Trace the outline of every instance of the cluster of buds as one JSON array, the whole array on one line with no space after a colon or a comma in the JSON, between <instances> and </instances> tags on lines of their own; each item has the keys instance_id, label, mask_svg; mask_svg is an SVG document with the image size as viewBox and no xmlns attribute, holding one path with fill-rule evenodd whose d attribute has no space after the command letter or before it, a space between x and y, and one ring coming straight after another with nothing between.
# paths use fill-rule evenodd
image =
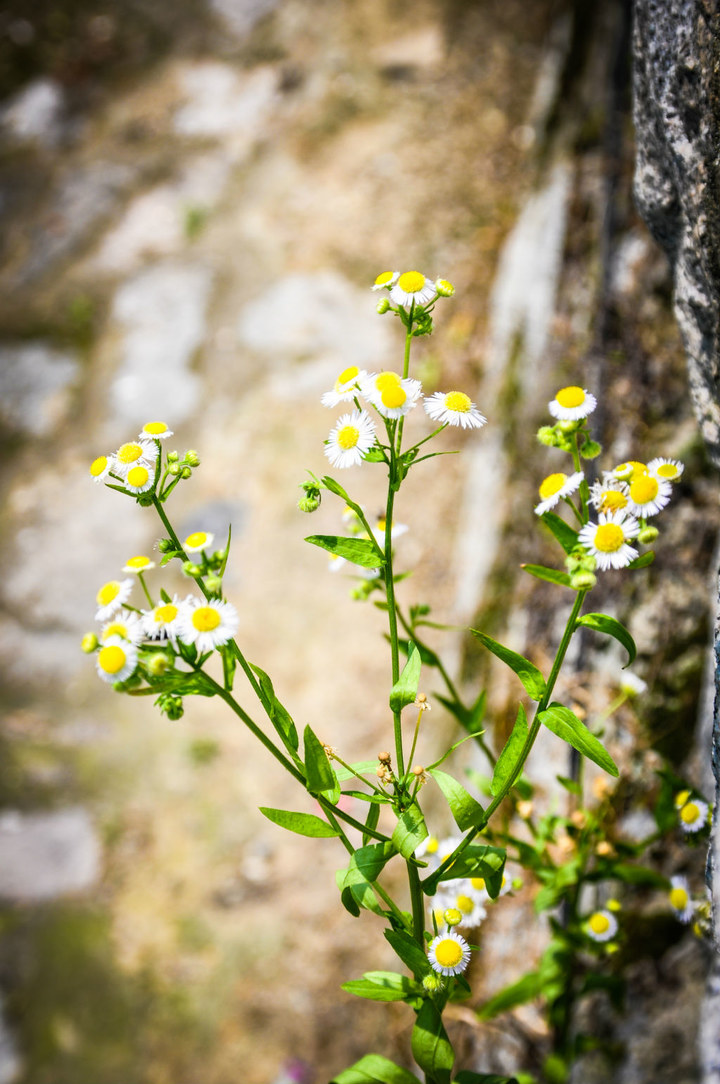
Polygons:
<instances>
[{"instance_id":1,"label":"cluster of buds","mask_svg":"<svg viewBox=\"0 0 720 1084\"><path fill-rule=\"evenodd\" d=\"M391 754L388 752L382 752L378 754L379 767L376 770L376 776L382 785L391 785L394 781L394 774L391 767Z\"/></svg>"}]
</instances>

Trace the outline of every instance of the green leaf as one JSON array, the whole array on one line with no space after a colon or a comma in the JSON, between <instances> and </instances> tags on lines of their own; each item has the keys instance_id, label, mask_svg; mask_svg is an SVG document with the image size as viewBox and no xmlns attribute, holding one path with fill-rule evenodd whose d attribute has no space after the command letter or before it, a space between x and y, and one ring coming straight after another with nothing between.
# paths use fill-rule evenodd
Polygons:
<instances>
[{"instance_id":1,"label":"green leaf","mask_svg":"<svg viewBox=\"0 0 720 1084\"><path fill-rule=\"evenodd\" d=\"M454 1079L455 1084L518 1084L517 1078L513 1077L511 1078L494 1074L488 1074L476 1073L471 1071L463 1070L456 1075Z\"/></svg>"},{"instance_id":2,"label":"green leaf","mask_svg":"<svg viewBox=\"0 0 720 1084\"><path fill-rule=\"evenodd\" d=\"M382 567L385 562L384 557L376 544L367 539L326 535L313 535L305 538L305 541L323 548L335 556L342 557L362 567L374 569Z\"/></svg>"},{"instance_id":3,"label":"green leaf","mask_svg":"<svg viewBox=\"0 0 720 1084\"><path fill-rule=\"evenodd\" d=\"M495 797L501 792L512 775L517 763L519 755L523 748L528 735L528 725L525 711L522 705L519 705L517 716L511 733L496 762L490 788L492 793Z\"/></svg>"},{"instance_id":4,"label":"green leaf","mask_svg":"<svg viewBox=\"0 0 720 1084\"><path fill-rule=\"evenodd\" d=\"M380 811L380 804L371 802L369 806L368 813L365 823L366 830L363 834L362 839L363 845L368 844L372 834L377 827Z\"/></svg>"},{"instance_id":5,"label":"green leaf","mask_svg":"<svg viewBox=\"0 0 720 1084\"><path fill-rule=\"evenodd\" d=\"M392 834L392 842L397 851L406 859L411 857L416 849L429 834L421 811L417 803L414 803L399 816L398 821Z\"/></svg>"},{"instance_id":6,"label":"green leaf","mask_svg":"<svg viewBox=\"0 0 720 1084\"><path fill-rule=\"evenodd\" d=\"M502 879L506 856L505 849L491 846L486 844L471 843L455 860L451 866L441 874L433 873L422 882L424 891L429 895L434 895L439 882L462 877L482 877L485 881L487 890L492 899L498 895L502 884Z\"/></svg>"},{"instance_id":7,"label":"green leaf","mask_svg":"<svg viewBox=\"0 0 720 1084\"><path fill-rule=\"evenodd\" d=\"M396 713L406 706L415 702L417 695L422 659L420 653L411 642L407 661L397 681L391 691L389 701L391 710Z\"/></svg>"},{"instance_id":8,"label":"green leaf","mask_svg":"<svg viewBox=\"0 0 720 1084\"><path fill-rule=\"evenodd\" d=\"M377 758L373 761L367 761L357 762L349 766L355 771L350 771L341 764L337 763L334 769L337 777L339 781L356 780L358 775L365 773L371 773L374 777L378 764Z\"/></svg>"},{"instance_id":9,"label":"green leaf","mask_svg":"<svg viewBox=\"0 0 720 1084\"><path fill-rule=\"evenodd\" d=\"M338 836L340 832L315 815L266 807L258 807L261 813L272 822L288 830L304 836L316 838L333 837Z\"/></svg>"},{"instance_id":10,"label":"green leaf","mask_svg":"<svg viewBox=\"0 0 720 1084\"><path fill-rule=\"evenodd\" d=\"M391 843L365 845L354 852L347 869L339 870L335 876L345 907L357 916L360 906L380 914L382 913L370 883L375 881L386 863L397 851Z\"/></svg>"},{"instance_id":11,"label":"green leaf","mask_svg":"<svg viewBox=\"0 0 720 1084\"><path fill-rule=\"evenodd\" d=\"M371 1054L365 1056L348 1068L333 1078L330 1084L419 1084L417 1077L388 1059L376 1054Z\"/></svg>"},{"instance_id":12,"label":"green leaf","mask_svg":"<svg viewBox=\"0 0 720 1084\"><path fill-rule=\"evenodd\" d=\"M655 554L652 550L644 553L629 563L626 567L633 569L638 569L646 567L653 563L655 558Z\"/></svg>"},{"instance_id":13,"label":"green leaf","mask_svg":"<svg viewBox=\"0 0 720 1084\"><path fill-rule=\"evenodd\" d=\"M483 808L465 789L458 781L445 772L433 768L427 770L429 775L436 781L448 803L453 817L459 829L463 832L482 823L484 816Z\"/></svg>"},{"instance_id":14,"label":"green leaf","mask_svg":"<svg viewBox=\"0 0 720 1084\"><path fill-rule=\"evenodd\" d=\"M295 725L289 713L276 697L271 679L260 667L251 664L251 668L259 679L260 686L265 702L264 706L271 722L286 748L293 753L297 752L299 745L299 739ZM300 764L299 758L295 757L296 762Z\"/></svg>"},{"instance_id":15,"label":"green leaf","mask_svg":"<svg viewBox=\"0 0 720 1084\"><path fill-rule=\"evenodd\" d=\"M598 740L572 711L557 703L553 703L544 711L540 712L538 717L545 726L559 737L611 775L615 777L619 775L618 769L610 755Z\"/></svg>"},{"instance_id":16,"label":"green leaf","mask_svg":"<svg viewBox=\"0 0 720 1084\"><path fill-rule=\"evenodd\" d=\"M340 788L324 747L308 724L304 732L304 759L306 775L306 788L313 795L323 794L336 802L339 797Z\"/></svg>"},{"instance_id":17,"label":"green leaf","mask_svg":"<svg viewBox=\"0 0 720 1084\"><path fill-rule=\"evenodd\" d=\"M553 512L545 512L540 518L563 548L565 552L569 554L578 544L578 532L571 528L566 522Z\"/></svg>"},{"instance_id":18,"label":"green leaf","mask_svg":"<svg viewBox=\"0 0 720 1084\"><path fill-rule=\"evenodd\" d=\"M423 991L421 986L407 977L394 972L384 971L366 972L362 980L351 980L342 984L341 988L347 992L370 1000L386 1002L405 1001L422 995Z\"/></svg>"},{"instance_id":19,"label":"green leaf","mask_svg":"<svg viewBox=\"0 0 720 1084\"><path fill-rule=\"evenodd\" d=\"M598 870L586 875L586 879L591 881L608 879L619 880L629 884L643 885L668 890L670 882L667 877L650 868L623 863L615 863L609 862L601 866Z\"/></svg>"},{"instance_id":20,"label":"green leaf","mask_svg":"<svg viewBox=\"0 0 720 1084\"><path fill-rule=\"evenodd\" d=\"M454 1052L444 1028L439 1010L432 1000L426 999L423 1003L411 1035L411 1049L416 1062L433 1084L450 1084L452 1067L454 1062Z\"/></svg>"},{"instance_id":21,"label":"green leaf","mask_svg":"<svg viewBox=\"0 0 720 1084\"><path fill-rule=\"evenodd\" d=\"M403 931L386 929L384 932L384 936L398 956L419 980L432 970L430 963L426 954L415 939Z\"/></svg>"},{"instance_id":22,"label":"green leaf","mask_svg":"<svg viewBox=\"0 0 720 1084\"><path fill-rule=\"evenodd\" d=\"M557 570L548 568L544 566L524 563L521 568L536 578L545 581L568 587L572 586L569 574Z\"/></svg>"},{"instance_id":23,"label":"green leaf","mask_svg":"<svg viewBox=\"0 0 720 1084\"><path fill-rule=\"evenodd\" d=\"M535 700L541 700L546 688L546 684L542 674L537 667L521 655L502 645L479 630L469 630L494 654L511 668L518 676L529 696Z\"/></svg>"},{"instance_id":24,"label":"green leaf","mask_svg":"<svg viewBox=\"0 0 720 1084\"><path fill-rule=\"evenodd\" d=\"M576 625L586 627L610 636L617 640L627 651L629 658L626 666L633 662L637 653L635 642L629 632L620 622L606 614L598 613L588 613L578 618Z\"/></svg>"},{"instance_id":25,"label":"green leaf","mask_svg":"<svg viewBox=\"0 0 720 1084\"><path fill-rule=\"evenodd\" d=\"M516 982L505 987L487 1001L478 1014L481 1020L488 1020L503 1012L534 999L542 994L545 982L545 977L539 970L528 973Z\"/></svg>"}]
</instances>

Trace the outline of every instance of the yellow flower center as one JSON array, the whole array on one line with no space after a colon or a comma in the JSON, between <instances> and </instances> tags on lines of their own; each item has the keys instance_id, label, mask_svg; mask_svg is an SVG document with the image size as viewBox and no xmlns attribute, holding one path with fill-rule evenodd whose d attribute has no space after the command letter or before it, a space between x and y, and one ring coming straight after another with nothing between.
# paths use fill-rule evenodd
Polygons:
<instances>
[{"instance_id":1,"label":"yellow flower center","mask_svg":"<svg viewBox=\"0 0 720 1084\"><path fill-rule=\"evenodd\" d=\"M173 604L165 604L156 608L154 612L154 619L157 624L166 624L171 622L177 617L178 611L178 607Z\"/></svg>"},{"instance_id":2,"label":"yellow flower center","mask_svg":"<svg viewBox=\"0 0 720 1084\"><path fill-rule=\"evenodd\" d=\"M457 966L462 959L462 946L452 939L447 938L440 941L435 947L435 956L438 963L443 967L451 968Z\"/></svg>"},{"instance_id":3,"label":"yellow flower center","mask_svg":"<svg viewBox=\"0 0 720 1084\"><path fill-rule=\"evenodd\" d=\"M141 445L137 443L131 442L122 445L117 452L117 458L121 463L126 464L133 463L140 459L143 453L143 449Z\"/></svg>"},{"instance_id":4,"label":"yellow flower center","mask_svg":"<svg viewBox=\"0 0 720 1084\"><path fill-rule=\"evenodd\" d=\"M580 387L576 386L568 386L559 390L556 396L556 400L561 407L568 409L576 408L584 403L586 395L585 391Z\"/></svg>"},{"instance_id":5,"label":"yellow flower center","mask_svg":"<svg viewBox=\"0 0 720 1084\"><path fill-rule=\"evenodd\" d=\"M386 529L386 517L379 517L376 523L376 530L383 533ZM437 841L435 841L435 851L437 848ZM428 844L428 851L430 851L430 847Z\"/></svg>"},{"instance_id":6,"label":"yellow flower center","mask_svg":"<svg viewBox=\"0 0 720 1084\"><path fill-rule=\"evenodd\" d=\"M544 500L556 494L563 486L567 480L567 474L560 472L552 474L544 479L539 488L539 496Z\"/></svg>"},{"instance_id":7,"label":"yellow flower center","mask_svg":"<svg viewBox=\"0 0 720 1084\"><path fill-rule=\"evenodd\" d=\"M126 639L128 639L127 626L121 623L114 623L109 625L102 635L104 640L112 636L119 636Z\"/></svg>"},{"instance_id":8,"label":"yellow flower center","mask_svg":"<svg viewBox=\"0 0 720 1084\"><path fill-rule=\"evenodd\" d=\"M589 926L593 933L598 934L604 934L610 929L610 920L608 916L600 912L596 912L589 918Z\"/></svg>"},{"instance_id":9,"label":"yellow flower center","mask_svg":"<svg viewBox=\"0 0 720 1084\"><path fill-rule=\"evenodd\" d=\"M100 456L93 461L90 467L90 473L92 477L97 477L101 475L106 468L108 461L106 456Z\"/></svg>"},{"instance_id":10,"label":"yellow flower center","mask_svg":"<svg viewBox=\"0 0 720 1084\"><path fill-rule=\"evenodd\" d=\"M620 490L607 490L602 493L600 504L601 511L615 511L626 507L628 502L626 497Z\"/></svg>"},{"instance_id":11,"label":"yellow flower center","mask_svg":"<svg viewBox=\"0 0 720 1084\"><path fill-rule=\"evenodd\" d=\"M359 374L359 370L357 366L350 366L343 370L339 375L336 382L336 390L341 386L357 378Z\"/></svg>"},{"instance_id":12,"label":"yellow flower center","mask_svg":"<svg viewBox=\"0 0 720 1084\"><path fill-rule=\"evenodd\" d=\"M386 387L398 385L400 384L400 378L395 372L389 371L382 371L375 379L374 383L378 391L383 391Z\"/></svg>"},{"instance_id":13,"label":"yellow flower center","mask_svg":"<svg viewBox=\"0 0 720 1084\"><path fill-rule=\"evenodd\" d=\"M211 631L220 626L221 620L220 614L213 607L205 606L200 606L195 609L192 614L192 623L196 630L200 632L206 632Z\"/></svg>"},{"instance_id":14,"label":"yellow flower center","mask_svg":"<svg viewBox=\"0 0 720 1084\"><path fill-rule=\"evenodd\" d=\"M662 464L657 468L657 472L662 478L670 480L677 478L679 473L678 469L674 464L666 463L667 464Z\"/></svg>"},{"instance_id":15,"label":"yellow flower center","mask_svg":"<svg viewBox=\"0 0 720 1084\"><path fill-rule=\"evenodd\" d=\"M190 534L185 541L185 545L189 547L201 547L207 542L208 536L206 532L198 531Z\"/></svg>"},{"instance_id":16,"label":"yellow flower center","mask_svg":"<svg viewBox=\"0 0 720 1084\"><path fill-rule=\"evenodd\" d=\"M129 469L127 476L127 481L130 486L139 488L145 485L149 479L149 472L145 467L139 466Z\"/></svg>"},{"instance_id":17,"label":"yellow flower center","mask_svg":"<svg viewBox=\"0 0 720 1084\"><path fill-rule=\"evenodd\" d=\"M426 280L424 275L416 271L404 272L399 278L397 285L406 293L410 294L419 292L425 284Z\"/></svg>"},{"instance_id":18,"label":"yellow flower center","mask_svg":"<svg viewBox=\"0 0 720 1084\"><path fill-rule=\"evenodd\" d=\"M484 878L479 878L471 878L471 884L473 888L480 891L485 888L485 882Z\"/></svg>"},{"instance_id":19,"label":"yellow flower center","mask_svg":"<svg viewBox=\"0 0 720 1084\"><path fill-rule=\"evenodd\" d=\"M387 271L378 275L375 281L374 285L378 286L382 286L388 283L392 280L393 276L393 271Z\"/></svg>"},{"instance_id":20,"label":"yellow flower center","mask_svg":"<svg viewBox=\"0 0 720 1084\"><path fill-rule=\"evenodd\" d=\"M658 493L659 485L656 479L649 475L641 475L633 480L630 487L630 498L635 504L642 505L650 502L654 500Z\"/></svg>"},{"instance_id":21,"label":"yellow flower center","mask_svg":"<svg viewBox=\"0 0 720 1084\"><path fill-rule=\"evenodd\" d=\"M431 837L428 841L426 851L429 854L433 854L437 852L439 846L439 842L436 837Z\"/></svg>"},{"instance_id":22,"label":"yellow flower center","mask_svg":"<svg viewBox=\"0 0 720 1084\"><path fill-rule=\"evenodd\" d=\"M604 553L608 553L617 552L622 546L625 540L624 533L621 527L613 523L599 525L596 531L594 540L595 548Z\"/></svg>"},{"instance_id":23,"label":"yellow flower center","mask_svg":"<svg viewBox=\"0 0 720 1084\"><path fill-rule=\"evenodd\" d=\"M473 909L473 901L469 896L461 894L456 897L456 906L458 910L467 915L471 913Z\"/></svg>"},{"instance_id":24,"label":"yellow flower center","mask_svg":"<svg viewBox=\"0 0 720 1084\"><path fill-rule=\"evenodd\" d=\"M461 413L466 413L470 411L472 406L470 398L464 393L456 391L452 391L445 396L445 405L447 409Z\"/></svg>"},{"instance_id":25,"label":"yellow flower center","mask_svg":"<svg viewBox=\"0 0 720 1084\"><path fill-rule=\"evenodd\" d=\"M683 790L676 795L675 800L675 805L678 809L685 805L690 797L690 790Z\"/></svg>"},{"instance_id":26,"label":"yellow flower center","mask_svg":"<svg viewBox=\"0 0 720 1084\"><path fill-rule=\"evenodd\" d=\"M403 406L407 398L407 394L400 384L395 384L389 383L381 390L381 400L384 406L389 409L397 409Z\"/></svg>"},{"instance_id":27,"label":"yellow flower center","mask_svg":"<svg viewBox=\"0 0 720 1084\"><path fill-rule=\"evenodd\" d=\"M150 557L139 555L128 560L126 567L135 570L141 570L151 564Z\"/></svg>"},{"instance_id":28,"label":"yellow flower center","mask_svg":"<svg viewBox=\"0 0 720 1084\"><path fill-rule=\"evenodd\" d=\"M102 648L98 654L98 666L108 674L116 674L122 670L126 662L127 657L125 652L119 645L112 645Z\"/></svg>"},{"instance_id":29,"label":"yellow flower center","mask_svg":"<svg viewBox=\"0 0 720 1084\"><path fill-rule=\"evenodd\" d=\"M700 810L695 802L690 801L685 804L680 811L680 819L686 824L693 824L700 818Z\"/></svg>"},{"instance_id":30,"label":"yellow flower center","mask_svg":"<svg viewBox=\"0 0 720 1084\"><path fill-rule=\"evenodd\" d=\"M688 906L689 898L687 891L681 887L674 887L669 894L670 905L677 910L683 910Z\"/></svg>"},{"instance_id":31,"label":"yellow flower center","mask_svg":"<svg viewBox=\"0 0 720 1084\"><path fill-rule=\"evenodd\" d=\"M96 600L99 606L108 606L117 596L121 589L121 584L117 581L110 581L101 587L96 596Z\"/></svg>"},{"instance_id":32,"label":"yellow flower center","mask_svg":"<svg viewBox=\"0 0 720 1084\"><path fill-rule=\"evenodd\" d=\"M143 427L143 431L149 435L154 436L163 434L168 431L168 427L165 423L159 422L148 422Z\"/></svg>"},{"instance_id":33,"label":"yellow flower center","mask_svg":"<svg viewBox=\"0 0 720 1084\"><path fill-rule=\"evenodd\" d=\"M348 450L357 446L360 434L359 430L356 426L350 425L345 425L338 431L337 438L337 444L344 450Z\"/></svg>"}]
</instances>

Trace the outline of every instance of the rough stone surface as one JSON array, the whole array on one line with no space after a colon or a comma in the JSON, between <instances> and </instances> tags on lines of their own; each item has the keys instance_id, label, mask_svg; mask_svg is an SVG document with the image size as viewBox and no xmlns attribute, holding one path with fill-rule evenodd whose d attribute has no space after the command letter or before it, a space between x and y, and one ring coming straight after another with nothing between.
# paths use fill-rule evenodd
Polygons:
<instances>
[{"instance_id":1,"label":"rough stone surface","mask_svg":"<svg viewBox=\"0 0 720 1084\"><path fill-rule=\"evenodd\" d=\"M101 851L98 838L87 811L81 808L70 808L51 812L26 814L9 809L0 815L0 898L20 902L47 900L88 889L94 884L100 873Z\"/></svg>"},{"instance_id":2,"label":"rough stone surface","mask_svg":"<svg viewBox=\"0 0 720 1084\"><path fill-rule=\"evenodd\" d=\"M21 142L33 142L51 148L60 141L62 130L61 124L64 105L64 97L62 89L53 79L41 78L31 82L0 110L0 124L7 130L11 137Z\"/></svg>"},{"instance_id":3,"label":"rough stone surface","mask_svg":"<svg viewBox=\"0 0 720 1084\"><path fill-rule=\"evenodd\" d=\"M0 344L0 426L12 432L37 437L45 437L55 430L63 420L70 404L69 392L79 377L79 364L71 354L57 350L42 341L18 345Z\"/></svg>"}]
</instances>

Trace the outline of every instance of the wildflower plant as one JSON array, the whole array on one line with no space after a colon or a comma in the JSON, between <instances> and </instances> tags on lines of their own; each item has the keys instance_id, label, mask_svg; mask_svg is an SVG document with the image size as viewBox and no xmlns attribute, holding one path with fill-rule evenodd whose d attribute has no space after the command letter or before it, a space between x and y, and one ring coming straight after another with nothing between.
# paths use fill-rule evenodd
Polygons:
<instances>
[{"instance_id":1,"label":"wildflower plant","mask_svg":"<svg viewBox=\"0 0 720 1084\"><path fill-rule=\"evenodd\" d=\"M277 826L308 837L333 839L346 851L346 865L336 874L341 903L355 917L366 909L377 916L403 970L372 970L343 984L345 992L379 1002L405 1002L415 1016L410 1045L415 1063L428 1084L502 1084L509 1079L455 1067L455 1054L442 1020L447 1004L471 997L467 974L478 947L476 932L500 897L519 889L528 876L537 888L536 909L552 912L549 947L539 967L478 1010L484 1018L542 994L558 1035L552 1080L561 1080L572 1059L571 999L564 992L582 954L606 959L622 936L622 909L605 890L593 909L585 909L581 888L621 883L650 883L664 892L667 907L685 924L699 913L686 880L631 866L645 847L608 840L611 786L594 809L584 804L581 778L563 781L574 807L566 815L535 813L534 790L524 771L540 729L548 730L612 779L620 774L601 733L553 695L573 635L583 629L618 640L632 663L637 650L628 630L614 617L585 607L599 576L636 572L654 559L649 546L660 536L653 520L670 501L683 464L670 459L614 464L592 479L583 465L602 453L588 427L597 399L580 385L561 388L548 406L553 421L539 430L539 442L569 458L564 471L556 469L541 481L534 515L559 546L558 568L526 563L525 572L565 590L569 613L548 671L476 628L469 632L516 675L522 690L512 731L501 749L494 751L484 732L485 690L462 693L439 655L424 640L424 629L436 626L425 603L404 608L397 599L394 545L407 528L395 519L396 503L407 475L438 454L430 442L448 427L465 430L467 439L480 439L487 420L466 390L451 388L426 395L410 368L414 339L432 334L434 308L454 295L452 283L413 271L379 274L371 288L380 295L376 311L397 318L405 333L400 368L370 372L347 366L322 396L323 406L340 411L325 440L324 455L338 472L353 467L377 471L385 480L384 512L373 520L334 476L309 474L297 507L314 513L327 493L341 502L342 535L311 534L306 541L328 553L331 567L353 573L356 599L372 598L386 616L389 659L386 696L389 750L355 765L327 746L309 724L301 736L290 712L277 698L270 675L248 659L237 640L238 612L222 591L231 537L219 548L202 523L181 541L165 508L177 484L190 478L201 462L197 452L166 451L171 431L163 420L146 422L136 437L91 463L90 477L156 512L162 525L158 561L136 554L119 566L126 578L109 580L97 590L97 631L85 635L82 648L94 657L99 677L130 696L153 696L160 711L177 720L189 695L218 696L298 785L317 801L320 815L261 806L261 813ZM466 733L430 764L415 763L418 738L431 705L421 686L433 671L444 688L435 697ZM678 830L694 842L708 832L708 805L693 791L666 778L658 832ZM335 1084L411 1084L419 1078L382 1055L370 1054L334 1077ZM446 769L446 761L462 742L472 740L489 765L475 793ZM456 832L444 838L430 831L422 805L423 788L438 787ZM191 585L185 596L152 585L169 562L177 562ZM413 443L406 440L405 418L422 403L429 431ZM241 704L232 691L238 666L247 678L255 704ZM404 893L391 895L384 873L390 865L404 869ZM614 707L643 691L637 678L623 689ZM361 818L348 813L343 796L352 797L367 810ZM411 739L402 733L403 711L416 719ZM391 828L379 828L382 808L391 812Z\"/></svg>"}]
</instances>

